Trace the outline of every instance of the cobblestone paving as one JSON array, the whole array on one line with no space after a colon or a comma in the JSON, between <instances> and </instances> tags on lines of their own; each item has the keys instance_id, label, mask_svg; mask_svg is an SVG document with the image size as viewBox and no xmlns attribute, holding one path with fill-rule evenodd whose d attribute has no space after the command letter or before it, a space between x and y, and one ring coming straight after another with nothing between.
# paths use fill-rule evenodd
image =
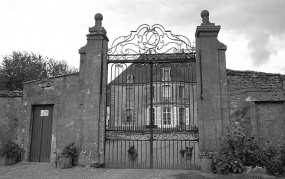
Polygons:
<instances>
[{"instance_id":1,"label":"cobblestone paving","mask_svg":"<svg viewBox=\"0 0 285 179\"><path fill-rule=\"evenodd\" d=\"M226 176L211 174L203 173L199 171L179 170L171 170L139 169L102 169L104 168L96 169L91 168L91 169L80 167L75 167L68 169L59 169L47 163L19 163L12 166L0 166L0 179L82 179L145 179L205 179L209 178L232 179L253 179L272 178L276 178L263 174L253 174L231 175Z\"/></svg>"}]
</instances>

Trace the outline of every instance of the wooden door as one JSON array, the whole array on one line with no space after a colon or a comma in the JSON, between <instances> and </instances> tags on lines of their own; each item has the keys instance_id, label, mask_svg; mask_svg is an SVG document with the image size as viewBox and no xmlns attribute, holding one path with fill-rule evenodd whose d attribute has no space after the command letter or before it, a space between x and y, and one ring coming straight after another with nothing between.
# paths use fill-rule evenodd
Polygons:
<instances>
[{"instance_id":1,"label":"wooden door","mask_svg":"<svg viewBox=\"0 0 285 179\"><path fill-rule=\"evenodd\" d=\"M32 136L30 152L30 161L33 162L49 162L50 160L51 144L52 131L53 111L53 106L49 105L50 106L34 106L33 109L33 113Z\"/></svg>"}]
</instances>

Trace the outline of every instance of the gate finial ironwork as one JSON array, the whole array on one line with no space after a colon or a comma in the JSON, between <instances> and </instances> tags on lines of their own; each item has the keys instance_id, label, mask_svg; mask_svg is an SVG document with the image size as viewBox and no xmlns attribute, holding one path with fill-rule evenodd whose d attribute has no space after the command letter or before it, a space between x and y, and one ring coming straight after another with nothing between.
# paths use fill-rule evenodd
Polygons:
<instances>
[{"instance_id":1,"label":"gate finial ironwork","mask_svg":"<svg viewBox=\"0 0 285 179\"><path fill-rule=\"evenodd\" d=\"M162 25L156 24L152 26L146 24L142 24L144 25L139 26L136 31L132 31L128 36L123 36L119 37L113 41L112 46L108 50L108 55L113 57L118 56L125 56L124 60L125 59L135 59L134 56L145 54L167 54L172 53L176 54L180 53L188 53L195 54L195 49L194 44L191 44L190 40L186 37L182 35L176 35L172 34L170 30L166 30ZM116 59L118 58L113 58Z\"/></svg>"}]
</instances>

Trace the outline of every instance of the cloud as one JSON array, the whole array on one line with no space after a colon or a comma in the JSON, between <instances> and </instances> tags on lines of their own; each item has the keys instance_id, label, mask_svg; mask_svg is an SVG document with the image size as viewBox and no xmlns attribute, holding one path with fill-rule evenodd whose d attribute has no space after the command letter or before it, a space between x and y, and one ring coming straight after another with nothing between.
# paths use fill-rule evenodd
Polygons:
<instances>
[{"instance_id":1,"label":"cloud","mask_svg":"<svg viewBox=\"0 0 285 179\"><path fill-rule=\"evenodd\" d=\"M229 1L232 2L224 5L225 6L220 7L220 11L215 13L214 17L221 16L219 20L225 30L233 31L236 33L245 35L249 42L247 46L249 48L253 66L258 67L265 64L269 62L270 56L276 52L276 48L275 50L274 47L269 47L269 38L270 36L274 38L281 39L284 37L285 31L285 25L284 21L285 13L285 1L281 0L277 0L269 1L265 0L253 1L242 0L240 1Z\"/></svg>"},{"instance_id":2,"label":"cloud","mask_svg":"<svg viewBox=\"0 0 285 179\"><path fill-rule=\"evenodd\" d=\"M267 33L262 32L258 32L249 37L250 41L248 44L248 48L250 49L250 53L252 57L253 61L252 62L256 67L266 64L269 59L271 52L267 47L266 45L268 44L269 40L269 34Z\"/></svg>"},{"instance_id":3,"label":"cloud","mask_svg":"<svg viewBox=\"0 0 285 179\"><path fill-rule=\"evenodd\" d=\"M163 25L166 30L171 30L173 34L182 35L186 36L193 42L196 28L201 22L200 12L205 9L210 11L210 21L222 26L220 38L224 34L233 34L238 40L240 35L247 39L242 43L239 42L235 44L244 44L240 51L244 50L247 46L246 53L250 52L250 59L255 67L261 66L268 63L280 49L284 49L285 35L285 0L213 0L177 0L173 1L157 0L112 0L108 1L88 0L84 3L75 1L71 3L63 0L60 4L55 0L51 0L47 3L39 3L35 0L31 0L24 3L20 0L14 1L0 1L1 13L6 15L0 17L1 27L3 26L3 32L0 36L5 43L0 44L1 52L10 50L10 48L17 49L21 46L24 49L39 50L40 52L57 56L57 48L67 45L63 45L72 35L73 43L72 49L66 48L66 51L74 51L75 56L68 52L68 58L74 58L77 64L77 47L86 44L84 37L82 39L82 34L87 33L87 29L93 25L94 21L93 17L95 13L100 12L104 15L103 26L107 29L107 34L110 40L109 45L116 38L123 35L128 35L131 30L135 30L140 25L145 23L151 25L158 23ZM62 44L56 43L59 47L55 45L46 47L47 40L51 44L63 38L66 40L61 40ZM280 48L275 46L271 39L283 42ZM236 48L240 48L232 45L227 52L231 52L231 47ZM227 39L223 39L223 43L227 44ZM33 9L33 11L27 11L27 9ZM53 34L59 34L60 38ZM17 33L20 29L21 33Z\"/></svg>"},{"instance_id":4,"label":"cloud","mask_svg":"<svg viewBox=\"0 0 285 179\"><path fill-rule=\"evenodd\" d=\"M274 0L270 1L266 0L251 1L245 0L230 0L226 1L218 0L214 1L204 0L194 0L190 1L186 0L168 1L152 1L148 0L144 1L119 1L115 4L113 4L114 9L119 13L127 13L131 16L127 18L131 18L132 14L136 14L139 22L143 20L147 22L156 22L157 19L162 20L163 25L169 29L179 31L193 35L194 35L195 29L201 22L200 14L196 13L206 9L210 11L210 21L222 26L223 30L227 31L231 31L237 34L242 34L249 40L247 46L250 51L252 62L253 65L257 67L266 64L274 51L268 48L269 42L269 36L277 38L282 38L285 33L285 25L284 21L285 15L285 0ZM114 8L119 6L119 3L121 8Z\"/></svg>"}]
</instances>

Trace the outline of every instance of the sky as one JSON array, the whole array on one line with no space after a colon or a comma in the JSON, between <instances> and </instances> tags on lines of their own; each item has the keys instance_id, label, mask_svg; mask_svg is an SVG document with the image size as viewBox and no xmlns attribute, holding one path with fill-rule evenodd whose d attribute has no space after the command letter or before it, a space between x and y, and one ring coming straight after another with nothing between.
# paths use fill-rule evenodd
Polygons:
<instances>
[{"instance_id":1,"label":"sky","mask_svg":"<svg viewBox=\"0 0 285 179\"><path fill-rule=\"evenodd\" d=\"M79 55L78 50L87 43L86 36L89 28L95 25L94 15L100 12L103 16L102 26L106 29L109 40L109 47L117 37L129 35L130 31L134 31L142 24L148 24L151 26L155 24L161 24L166 30L170 30L173 34L187 36L191 42L195 40L195 33L196 27L200 25L202 21L200 14L202 10L208 10L210 13L210 22L221 25L221 29L218 36L219 41L227 45L226 58L226 64L228 69L237 70L247 70L264 72L285 74L285 0L107 0L35 0L0 0L0 62L4 56L12 53L12 51L24 51L36 53L59 60L65 60L70 65L79 68Z\"/></svg>"}]
</instances>

